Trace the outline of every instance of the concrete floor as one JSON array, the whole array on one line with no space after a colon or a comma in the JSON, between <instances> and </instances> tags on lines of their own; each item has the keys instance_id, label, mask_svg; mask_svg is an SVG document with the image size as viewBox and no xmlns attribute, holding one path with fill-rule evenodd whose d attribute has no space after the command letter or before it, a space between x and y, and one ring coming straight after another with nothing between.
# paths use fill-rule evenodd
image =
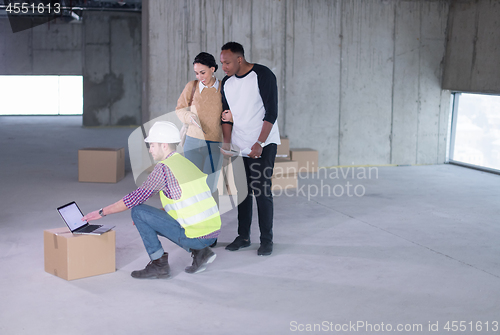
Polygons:
<instances>
[{"instance_id":1,"label":"concrete floor","mask_svg":"<svg viewBox=\"0 0 500 335\"><path fill-rule=\"evenodd\" d=\"M254 224L252 247L236 252L229 252L223 249L236 235L236 214L234 210L223 215L223 226L218 246L214 250L218 256L203 274L189 275L182 271L191 261L190 255L165 239L162 244L170 254L173 279L141 281L130 277L130 272L143 267L149 260L128 212L108 217L100 222L117 225L117 272L68 282L43 271L43 230L64 226L55 208L75 199L85 213L118 200L136 187L129 170L125 179L116 184L78 183L77 178L77 149L90 146L125 147L132 128L83 129L80 117L0 117L0 269L0 334L272 334L337 332L386 333L390 325L394 333L443 333L447 321L463 321L467 329L460 334L472 334L470 322L482 322L483 332L496 333L494 321L500 321L500 222L500 176L448 165L376 168L369 179L368 168L353 170L330 170L327 176L302 178L299 184L301 191L275 197L275 250L271 257L257 257L258 227ZM360 197L347 195L347 181L352 195L356 184ZM327 195L328 188L339 194L344 187L343 196ZM438 324L438 332L429 332L429 324ZM408 331L415 326L422 325L422 331ZM326 194L313 196L321 187Z\"/></svg>"}]
</instances>

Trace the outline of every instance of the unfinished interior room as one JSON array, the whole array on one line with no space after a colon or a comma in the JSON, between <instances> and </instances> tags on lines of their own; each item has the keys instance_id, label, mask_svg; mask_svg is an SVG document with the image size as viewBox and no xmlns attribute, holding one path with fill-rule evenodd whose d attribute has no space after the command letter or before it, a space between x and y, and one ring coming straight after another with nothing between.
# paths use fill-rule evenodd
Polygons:
<instances>
[{"instance_id":1,"label":"unfinished interior room","mask_svg":"<svg viewBox=\"0 0 500 335\"><path fill-rule=\"evenodd\" d=\"M33 334L323 334L500 334L500 0L134 0L2 1L0 11L0 335ZM103 226L93 232L83 230L95 225Z\"/></svg>"}]
</instances>

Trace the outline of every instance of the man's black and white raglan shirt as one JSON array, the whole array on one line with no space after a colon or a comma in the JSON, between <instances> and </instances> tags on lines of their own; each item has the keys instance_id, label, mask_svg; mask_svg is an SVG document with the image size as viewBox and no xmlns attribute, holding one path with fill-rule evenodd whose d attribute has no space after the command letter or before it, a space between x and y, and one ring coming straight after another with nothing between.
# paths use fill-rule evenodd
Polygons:
<instances>
[{"instance_id":1,"label":"man's black and white raglan shirt","mask_svg":"<svg viewBox=\"0 0 500 335\"><path fill-rule=\"evenodd\" d=\"M263 121L267 121L273 124L272 130L265 142L265 146L271 143L281 144L277 121L278 107L278 94L276 78L272 71L264 65L254 64L252 69L243 76L234 75L230 77L225 77L222 82L222 94L223 110L230 109L233 117L232 143L240 149L244 154L248 154L251 148L257 141L262 129Z\"/></svg>"}]
</instances>

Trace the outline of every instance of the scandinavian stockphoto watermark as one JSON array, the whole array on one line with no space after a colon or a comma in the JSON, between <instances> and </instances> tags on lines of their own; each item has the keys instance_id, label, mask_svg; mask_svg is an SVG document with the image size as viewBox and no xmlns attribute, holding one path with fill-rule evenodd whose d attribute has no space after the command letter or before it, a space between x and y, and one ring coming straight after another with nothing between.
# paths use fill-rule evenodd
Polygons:
<instances>
[{"instance_id":1,"label":"scandinavian stockphoto watermark","mask_svg":"<svg viewBox=\"0 0 500 335\"><path fill-rule=\"evenodd\" d=\"M273 195L298 196L306 197L309 200L315 197L363 197L366 193L366 182L370 180L379 178L379 172L377 167L355 166L324 168L318 168L315 172L311 172L307 165L298 169L291 167L284 168L280 167L275 167L274 176L276 182L273 188ZM286 180L291 176L296 176L301 182L296 188L287 187L286 183L280 183L280 179Z\"/></svg>"},{"instance_id":2,"label":"scandinavian stockphoto watermark","mask_svg":"<svg viewBox=\"0 0 500 335\"><path fill-rule=\"evenodd\" d=\"M389 332L393 331L402 332L422 332L424 328L424 325L420 323L414 324L398 324L394 325L389 323L379 322L381 323L372 323L365 321L357 321L353 322L351 321L344 323L337 323L329 321L324 321L320 323L300 323L296 321L290 321L290 331L295 332L312 332L316 333L321 332L337 332L341 333L354 332Z\"/></svg>"},{"instance_id":3,"label":"scandinavian stockphoto watermark","mask_svg":"<svg viewBox=\"0 0 500 335\"><path fill-rule=\"evenodd\" d=\"M331 332L343 333L354 332L372 333L387 332L397 332L401 333L406 332L410 333L429 332L460 332L464 333L477 332L491 332L497 333L499 329L499 321L455 321L429 321L425 323L396 323L357 321L351 321L343 323L339 323L328 321L323 321L320 323L302 323L295 321L291 321L289 325L289 330L293 332L306 332L310 333Z\"/></svg>"}]
</instances>

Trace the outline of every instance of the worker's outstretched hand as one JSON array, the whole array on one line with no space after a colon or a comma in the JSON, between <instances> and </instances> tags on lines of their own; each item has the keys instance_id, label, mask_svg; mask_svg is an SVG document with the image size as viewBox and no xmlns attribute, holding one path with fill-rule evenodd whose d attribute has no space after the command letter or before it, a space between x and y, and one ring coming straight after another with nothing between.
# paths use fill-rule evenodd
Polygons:
<instances>
[{"instance_id":1,"label":"worker's outstretched hand","mask_svg":"<svg viewBox=\"0 0 500 335\"><path fill-rule=\"evenodd\" d=\"M98 210L92 212L87 214L88 215L83 216L81 220L84 221L94 221L102 218Z\"/></svg>"}]
</instances>

